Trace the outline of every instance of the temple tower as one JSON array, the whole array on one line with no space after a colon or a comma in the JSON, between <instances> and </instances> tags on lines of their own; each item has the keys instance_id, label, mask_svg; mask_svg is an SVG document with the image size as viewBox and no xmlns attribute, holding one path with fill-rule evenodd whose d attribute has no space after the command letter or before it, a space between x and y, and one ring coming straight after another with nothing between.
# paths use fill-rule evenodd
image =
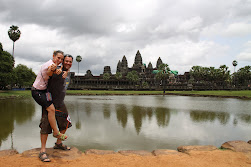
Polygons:
<instances>
[{"instance_id":1,"label":"temple tower","mask_svg":"<svg viewBox=\"0 0 251 167\"><path fill-rule=\"evenodd\" d=\"M122 64L120 60L119 61L117 65L117 69L116 73L121 72L122 66Z\"/></svg>"},{"instance_id":2,"label":"temple tower","mask_svg":"<svg viewBox=\"0 0 251 167\"><path fill-rule=\"evenodd\" d=\"M91 70L87 70L85 76L91 78L89 77L93 77Z\"/></svg>"},{"instance_id":3,"label":"temple tower","mask_svg":"<svg viewBox=\"0 0 251 167\"><path fill-rule=\"evenodd\" d=\"M112 75L110 66L105 66L104 69L103 74L107 73L111 75Z\"/></svg>"},{"instance_id":4,"label":"temple tower","mask_svg":"<svg viewBox=\"0 0 251 167\"><path fill-rule=\"evenodd\" d=\"M151 62L149 62L148 67L150 69L154 68L153 67Z\"/></svg>"},{"instance_id":5,"label":"temple tower","mask_svg":"<svg viewBox=\"0 0 251 167\"><path fill-rule=\"evenodd\" d=\"M122 59L121 66L121 73L123 74L127 74L128 70L128 65L127 60L125 56L125 54Z\"/></svg>"},{"instance_id":6,"label":"temple tower","mask_svg":"<svg viewBox=\"0 0 251 167\"><path fill-rule=\"evenodd\" d=\"M138 50L136 54L135 59L133 66L133 68L140 67L142 67L142 58L140 53L139 50Z\"/></svg>"},{"instance_id":7,"label":"temple tower","mask_svg":"<svg viewBox=\"0 0 251 167\"><path fill-rule=\"evenodd\" d=\"M156 68L160 67L158 66L162 64L163 64L163 63L160 57L159 57L157 61Z\"/></svg>"}]
</instances>

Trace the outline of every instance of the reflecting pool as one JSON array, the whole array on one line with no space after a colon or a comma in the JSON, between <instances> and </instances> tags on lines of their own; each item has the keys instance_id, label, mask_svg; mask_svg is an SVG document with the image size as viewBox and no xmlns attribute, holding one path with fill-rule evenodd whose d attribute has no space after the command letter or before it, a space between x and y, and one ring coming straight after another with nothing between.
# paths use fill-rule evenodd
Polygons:
<instances>
[{"instance_id":1,"label":"reflecting pool","mask_svg":"<svg viewBox=\"0 0 251 167\"><path fill-rule=\"evenodd\" d=\"M72 121L73 126L67 130L69 138L65 143L70 146L74 146L83 151L87 149L121 150L134 149L138 150L171 149L175 149L181 145L213 145L220 147L224 142L232 140L242 140L247 141L251 139L251 100L244 100L228 98L197 97L181 96L167 96L157 95L145 96L66 96L65 102ZM34 148L40 147L40 128L38 127L41 116L41 107L31 98L25 99L16 99L0 100L0 123L1 127L0 134L0 150L14 148L21 152ZM47 147L53 147L55 139L50 135L47 143Z\"/></svg>"}]
</instances>

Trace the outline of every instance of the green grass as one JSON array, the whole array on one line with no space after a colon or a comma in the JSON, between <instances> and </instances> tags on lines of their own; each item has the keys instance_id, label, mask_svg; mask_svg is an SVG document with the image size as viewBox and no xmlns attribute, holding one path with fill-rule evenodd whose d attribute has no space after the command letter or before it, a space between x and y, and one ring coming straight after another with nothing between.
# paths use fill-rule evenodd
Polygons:
<instances>
[{"instance_id":1,"label":"green grass","mask_svg":"<svg viewBox=\"0 0 251 167\"><path fill-rule=\"evenodd\" d=\"M163 91L117 91L101 90L67 90L67 94L74 95L78 94L85 95L152 95L163 94Z\"/></svg>"},{"instance_id":2,"label":"green grass","mask_svg":"<svg viewBox=\"0 0 251 167\"><path fill-rule=\"evenodd\" d=\"M31 96L31 91L30 90L27 90L23 91L0 91L0 97L14 97L12 96L19 97L27 97Z\"/></svg>"},{"instance_id":3,"label":"green grass","mask_svg":"<svg viewBox=\"0 0 251 167\"><path fill-rule=\"evenodd\" d=\"M205 95L222 96L230 96L245 97L243 96L250 98L251 98L251 90L247 90L235 91L230 91L220 90L218 91L171 91L173 92L169 91L167 92L169 93L186 94L201 95Z\"/></svg>"},{"instance_id":4,"label":"green grass","mask_svg":"<svg viewBox=\"0 0 251 167\"><path fill-rule=\"evenodd\" d=\"M68 89L67 94L75 95L79 94L80 95L152 95L163 94L163 91L115 91L97 90L69 90ZM222 96L241 97L244 97L251 98L251 90L233 91L227 91L221 90L219 91L168 91L164 92L167 94L188 95L203 95Z\"/></svg>"},{"instance_id":5,"label":"green grass","mask_svg":"<svg viewBox=\"0 0 251 167\"><path fill-rule=\"evenodd\" d=\"M162 95L163 93L163 91L117 91L99 90L67 90L67 95ZM222 90L218 91L166 91L166 94L185 95L201 95L208 96L206 95L217 96L237 97L251 98L251 90L231 91L225 91ZM18 97L29 97L31 96L31 92L30 90L27 90L23 91L0 91L0 98Z\"/></svg>"}]
</instances>

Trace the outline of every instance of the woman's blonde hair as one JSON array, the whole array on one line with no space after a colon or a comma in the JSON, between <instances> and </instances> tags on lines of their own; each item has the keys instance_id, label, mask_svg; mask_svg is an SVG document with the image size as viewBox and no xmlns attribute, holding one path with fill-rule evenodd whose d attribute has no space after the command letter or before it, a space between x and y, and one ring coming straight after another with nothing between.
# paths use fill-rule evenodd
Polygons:
<instances>
[{"instance_id":1,"label":"woman's blonde hair","mask_svg":"<svg viewBox=\"0 0 251 167\"><path fill-rule=\"evenodd\" d=\"M63 55L64 55L64 52L60 50L55 51L53 52L53 56L55 56L60 53Z\"/></svg>"}]
</instances>

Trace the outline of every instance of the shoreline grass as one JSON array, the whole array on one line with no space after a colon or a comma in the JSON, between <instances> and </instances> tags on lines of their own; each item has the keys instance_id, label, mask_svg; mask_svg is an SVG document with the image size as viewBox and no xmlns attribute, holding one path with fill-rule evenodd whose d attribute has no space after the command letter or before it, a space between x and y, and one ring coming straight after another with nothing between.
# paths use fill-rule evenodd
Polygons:
<instances>
[{"instance_id":1,"label":"shoreline grass","mask_svg":"<svg viewBox=\"0 0 251 167\"><path fill-rule=\"evenodd\" d=\"M0 97L2 98L7 97L5 98L10 97L28 97L30 96L31 98L31 92L30 90L20 91L14 91L10 90L4 91L6 90L1 90L0 93Z\"/></svg>"},{"instance_id":2,"label":"shoreline grass","mask_svg":"<svg viewBox=\"0 0 251 167\"><path fill-rule=\"evenodd\" d=\"M174 95L193 96L204 96L223 97L229 97L238 98L251 99L251 90L230 91L222 90L218 90L216 91L167 91L166 90L165 95ZM117 91L107 90L67 90L66 94L69 95L163 95L163 91L121 91L115 90ZM0 98L3 99L7 98L26 97L31 97L31 93L30 90L20 91L14 91L10 90L8 91L0 91Z\"/></svg>"},{"instance_id":3,"label":"shoreline grass","mask_svg":"<svg viewBox=\"0 0 251 167\"><path fill-rule=\"evenodd\" d=\"M132 91L130 90L126 91L122 90L124 91L116 90L67 90L67 95L158 95L163 94L163 91Z\"/></svg>"}]
</instances>

